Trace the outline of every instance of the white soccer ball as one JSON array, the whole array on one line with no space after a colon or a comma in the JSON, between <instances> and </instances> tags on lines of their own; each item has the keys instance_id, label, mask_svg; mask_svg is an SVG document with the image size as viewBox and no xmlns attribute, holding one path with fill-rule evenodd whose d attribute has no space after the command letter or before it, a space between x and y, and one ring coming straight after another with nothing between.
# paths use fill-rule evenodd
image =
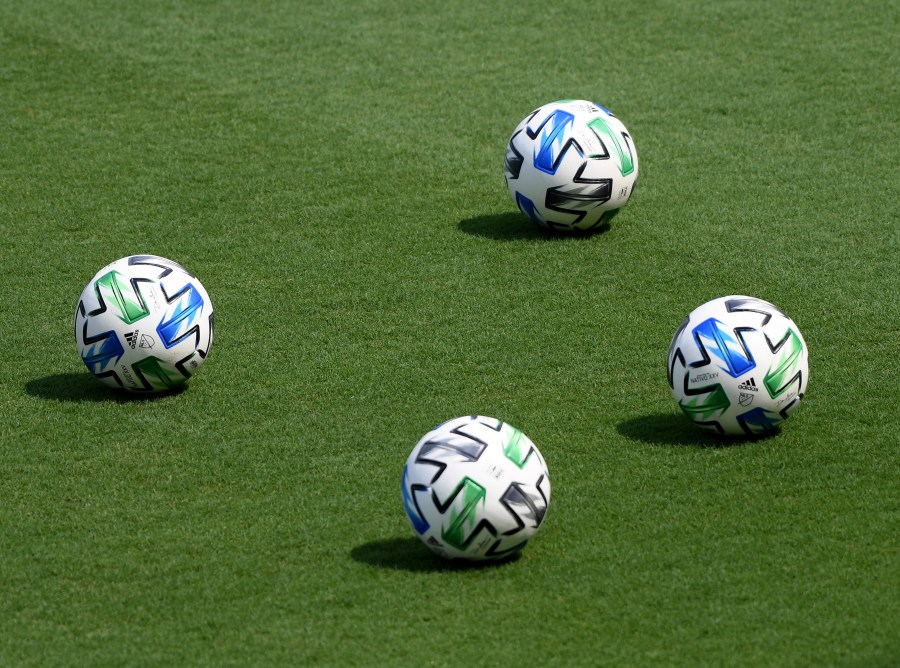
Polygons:
<instances>
[{"instance_id":1,"label":"white soccer ball","mask_svg":"<svg viewBox=\"0 0 900 668\"><path fill-rule=\"evenodd\" d=\"M104 267L89 282L82 293L76 310L74 328L78 352L90 372L108 386L136 392L157 392L172 389L184 383L206 359L213 341L213 309L209 296L199 280L176 262L153 255L136 255L123 258Z\"/></svg>"},{"instance_id":2,"label":"white soccer ball","mask_svg":"<svg viewBox=\"0 0 900 668\"><path fill-rule=\"evenodd\" d=\"M541 106L516 126L506 149L505 176L510 195L520 210L541 227L564 233L592 232L600 229L627 203L634 190L638 174L638 156L632 137L620 120L604 107L585 100L564 100Z\"/></svg>"},{"instance_id":3,"label":"white soccer ball","mask_svg":"<svg viewBox=\"0 0 900 668\"><path fill-rule=\"evenodd\" d=\"M465 416L448 421L425 435L414 448L405 465L402 478L402 501L411 526L422 541L441 557L475 560L500 559L518 553L539 529L545 517L550 499L550 482L547 467L538 449L521 431L498 419L481 416Z\"/></svg>"},{"instance_id":4,"label":"white soccer ball","mask_svg":"<svg viewBox=\"0 0 900 668\"><path fill-rule=\"evenodd\" d=\"M805 394L809 375L807 347L797 325L777 307L763 300L745 296L727 296L709 301L691 312L675 333L668 352L668 381L675 400L686 415L702 428L719 434L748 435L769 434L794 411Z\"/></svg>"}]
</instances>

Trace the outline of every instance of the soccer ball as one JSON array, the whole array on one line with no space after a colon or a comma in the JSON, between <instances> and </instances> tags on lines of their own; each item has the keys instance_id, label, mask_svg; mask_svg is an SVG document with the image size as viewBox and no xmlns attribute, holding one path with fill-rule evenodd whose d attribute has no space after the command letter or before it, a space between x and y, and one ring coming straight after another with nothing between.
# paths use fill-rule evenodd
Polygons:
<instances>
[{"instance_id":1,"label":"soccer ball","mask_svg":"<svg viewBox=\"0 0 900 668\"><path fill-rule=\"evenodd\" d=\"M82 293L76 310L74 326L77 349L88 370L99 380L108 386L138 392L157 392L171 389L184 383L206 359L213 341L213 309L208 294L197 278L173 261L153 255L136 255L123 258L104 267L89 282Z\"/></svg>"},{"instance_id":2,"label":"soccer ball","mask_svg":"<svg viewBox=\"0 0 900 668\"><path fill-rule=\"evenodd\" d=\"M516 127L506 148L505 175L510 194L519 209L541 227L558 232L573 233L596 231L613 218L628 201L633 192L638 174L638 157L632 138L623 124L608 109L585 100L564 100L545 105L534 111Z\"/></svg>"},{"instance_id":3,"label":"soccer ball","mask_svg":"<svg viewBox=\"0 0 900 668\"><path fill-rule=\"evenodd\" d=\"M405 465L402 478L402 500L410 524L421 540L432 550L443 557L476 560L500 559L518 553L539 529L545 517L550 499L549 473L541 455L530 439L517 429L497 419L483 416L465 416L448 421L425 435L414 448Z\"/></svg>"},{"instance_id":4,"label":"soccer ball","mask_svg":"<svg viewBox=\"0 0 900 668\"><path fill-rule=\"evenodd\" d=\"M744 435L769 434L794 411L805 394L808 380L808 357L806 344L796 324L777 307L763 300L745 296L727 296L712 300L695 309L682 323L673 337L668 354L668 380L675 400L686 415L702 428L721 434Z\"/></svg>"}]
</instances>

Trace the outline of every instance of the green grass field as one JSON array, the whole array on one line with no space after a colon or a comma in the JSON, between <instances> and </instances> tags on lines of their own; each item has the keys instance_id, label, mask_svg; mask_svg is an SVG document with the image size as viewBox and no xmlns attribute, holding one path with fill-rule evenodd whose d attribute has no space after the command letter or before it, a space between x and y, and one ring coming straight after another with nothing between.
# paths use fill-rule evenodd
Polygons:
<instances>
[{"instance_id":1,"label":"green grass field","mask_svg":"<svg viewBox=\"0 0 900 668\"><path fill-rule=\"evenodd\" d=\"M900 417L900 227L898 7L896 3L655 1L646 3L330 1L112 2L108 0L8 1L0 5L0 549L0 665L642 666L900 666ZM499 417L524 430L542 450L553 477L553 498L544 528L517 561L467 569L433 557L409 529L400 500L400 471L414 443L438 422L471 412ZM725 294L751 294L777 303L798 323L810 348L808 397L777 436L727 445L699 433L678 410L666 385L666 347L683 317L701 302ZM71 320L82 288L102 265L132 253L157 253L182 263L201 278L216 308L216 343L204 368L180 394L136 401L110 391L91 378L75 350ZM503 181L503 152L512 129L533 108L559 98L590 98L611 108L631 130L640 155L640 188L607 232L588 238L548 238L514 208Z\"/></svg>"}]
</instances>

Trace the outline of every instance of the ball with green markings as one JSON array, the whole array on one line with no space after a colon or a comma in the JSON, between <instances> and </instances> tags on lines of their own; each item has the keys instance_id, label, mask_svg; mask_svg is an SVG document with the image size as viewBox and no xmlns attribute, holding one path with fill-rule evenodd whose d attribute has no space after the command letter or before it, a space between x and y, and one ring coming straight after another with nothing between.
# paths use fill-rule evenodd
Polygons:
<instances>
[{"instance_id":1,"label":"ball with green markings","mask_svg":"<svg viewBox=\"0 0 900 668\"><path fill-rule=\"evenodd\" d=\"M209 296L200 281L177 263L155 255L134 255L117 260L100 270L84 288L76 308L74 328L78 353L89 371L99 380L109 386L139 393L161 392L181 386L205 361L213 341L213 309Z\"/></svg>"},{"instance_id":2,"label":"ball with green markings","mask_svg":"<svg viewBox=\"0 0 900 668\"><path fill-rule=\"evenodd\" d=\"M715 433L747 436L771 434L797 407L806 392L809 375L807 346L796 324L782 311L771 303L752 297L733 295L712 300L695 309L681 324L673 337L668 354L668 380L674 398L684 413L700 427Z\"/></svg>"},{"instance_id":3,"label":"ball with green markings","mask_svg":"<svg viewBox=\"0 0 900 668\"><path fill-rule=\"evenodd\" d=\"M448 559L493 560L506 558L519 553L540 528L545 518L550 500L550 481L546 463L533 442L519 430L498 419L482 416L465 416L448 421L426 434L413 449L404 467L401 486L403 504L410 524L418 537L434 552Z\"/></svg>"},{"instance_id":4,"label":"ball with green markings","mask_svg":"<svg viewBox=\"0 0 900 668\"><path fill-rule=\"evenodd\" d=\"M606 108L587 100L562 100L547 104L535 110L519 123L510 137L505 154L504 174L510 195L520 210L540 227L559 233L591 233L604 229L609 222L630 199L634 191L639 171L637 150L630 134L622 122Z\"/></svg>"}]
</instances>

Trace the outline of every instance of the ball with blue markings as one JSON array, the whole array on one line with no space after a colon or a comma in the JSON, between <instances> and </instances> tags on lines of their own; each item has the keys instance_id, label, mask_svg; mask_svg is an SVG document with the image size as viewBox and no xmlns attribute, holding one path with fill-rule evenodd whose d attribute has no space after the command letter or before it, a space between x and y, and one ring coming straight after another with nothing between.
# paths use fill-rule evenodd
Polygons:
<instances>
[{"instance_id":1,"label":"ball with blue markings","mask_svg":"<svg viewBox=\"0 0 900 668\"><path fill-rule=\"evenodd\" d=\"M691 312L675 332L668 353L668 381L674 398L683 412L701 428L717 434L752 436L773 434L797 407L806 393L809 376L807 345L795 322L773 304L753 297L734 295L711 300Z\"/></svg>"},{"instance_id":2,"label":"ball with blue markings","mask_svg":"<svg viewBox=\"0 0 900 668\"><path fill-rule=\"evenodd\" d=\"M440 425L425 435L413 449L403 470L401 485L403 506L413 531L434 553L449 559L498 560L518 555L543 524L550 501L550 480L546 463L534 443L518 429L496 418L475 415L456 418Z\"/></svg>"},{"instance_id":3,"label":"ball with blue markings","mask_svg":"<svg viewBox=\"0 0 900 668\"><path fill-rule=\"evenodd\" d=\"M78 353L88 370L101 382L112 387L140 393L160 392L177 388L193 375L208 356L213 340L214 318L210 298L200 281L176 262L154 255L135 255L120 259L101 269L86 286L76 307L74 328Z\"/></svg>"},{"instance_id":4,"label":"ball with blue markings","mask_svg":"<svg viewBox=\"0 0 900 668\"><path fill-rule=\"evenodd\" d=\"M505 160L505 178L511 197L520 210L540 227L559 233L592 233L603 229L632 196L638 176L638 156L632 137L622 122L605 107L586 100L564 100L545 105L532 112L516 127L507 145Z\"/></svg>"}]
</instances>

